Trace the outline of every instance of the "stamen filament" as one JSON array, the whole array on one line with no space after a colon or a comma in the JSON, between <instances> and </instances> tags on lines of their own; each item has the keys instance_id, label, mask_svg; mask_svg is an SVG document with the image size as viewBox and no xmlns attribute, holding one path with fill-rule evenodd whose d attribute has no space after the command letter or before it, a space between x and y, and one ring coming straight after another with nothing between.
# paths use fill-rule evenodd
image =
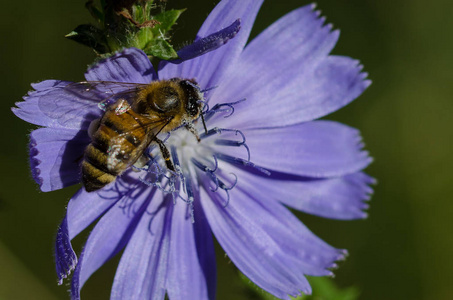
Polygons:
<instances>
[{"instance_id":1,"label":"stamen filament","mask_svg":"<svg viewBox=\"0 0 453 300\"><path fill-rule=\"evenodd\" d=\"M236 165L251 167L265 174L266 175L270 176L271 172L263 168L258 166L251 162L240 158L235 157L220 153L216 153L217 158L229 163Z\"/></svg>"}]
</instances>

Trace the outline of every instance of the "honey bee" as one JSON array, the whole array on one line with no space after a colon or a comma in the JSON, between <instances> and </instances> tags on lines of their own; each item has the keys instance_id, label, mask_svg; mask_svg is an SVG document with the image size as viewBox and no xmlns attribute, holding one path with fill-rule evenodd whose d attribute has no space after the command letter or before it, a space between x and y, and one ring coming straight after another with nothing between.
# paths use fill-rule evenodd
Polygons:
<instances>
[{"instance_id":1,"label":"honey bee","mask_svg":"<svg viewBox=\"0 0 453 300\"><path fill-rule=\"evenodd\" d=\"M151 143L156 143L159 147L168 169L176 171L171 161L170 154L163 141L158 138L158 134L170 132L180 127L184 127L196 136L200 140L193 123L197 118L201 116L206 131L202 112L203 94L195 81L177 78L167 80L155 81L148 84L135 84L127 91L129 99L120 96L114 103L107 106L101 118L91 124L90 129L91 143L86 147L81 165L82 183L88 193L102 188L112 182L128 168L137 162L142 156ZM96 85L96 82L85 82L85 84Z\"/></svg>"}]
</instances>

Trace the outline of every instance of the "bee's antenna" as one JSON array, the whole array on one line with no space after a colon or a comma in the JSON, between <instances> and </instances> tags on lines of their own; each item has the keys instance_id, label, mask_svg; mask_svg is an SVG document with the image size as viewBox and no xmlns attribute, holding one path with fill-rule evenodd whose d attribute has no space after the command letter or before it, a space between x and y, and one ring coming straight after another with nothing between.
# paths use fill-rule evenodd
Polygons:
<instances>
[{"instance_id":1,"label":"bee's antenna","mask_svg":"<svg viewBox=\"0 0 453 300\"><path fill-rule=\"evenodd\" d=\"M190 85L196 89L201 93L203 93L217 88L219 86L213 86L202 90L196 83L191 81L192 80L187 80L186 82Z\"/></svg>"},{"instance_id":2,"label":"bee's antenna","mask_svg":"<svg viewBox=\"0 0 453 300\"><path fill-rule=\"evenodd\" d=\"M190 80L186 80L185 82L190 85L197 90L201 92L201 90L199 86L194 82L193 82Z\"/></svg>"},{"instance_id":3,"label":"bee's antenna","mask_svg":"<svg viewBox=\"0 0 453 300\"><path fill-rule=\"evenodd\" d=\"M206 136L208 133L208 131L205 123L204 116L205 115L201 114L201 118L202 122L205 132Z\"/></svg>"},{"instance_id":4,"label":"bee's antenna","mask_svg":"<svg viewBox=\"0 0 453 300\"><path fill-rule=\"evenodd\" d=\"M217 88L219 86L214 86L210 87L199 91L202 93L212 90Z\"/></svg>"}]
</instances>

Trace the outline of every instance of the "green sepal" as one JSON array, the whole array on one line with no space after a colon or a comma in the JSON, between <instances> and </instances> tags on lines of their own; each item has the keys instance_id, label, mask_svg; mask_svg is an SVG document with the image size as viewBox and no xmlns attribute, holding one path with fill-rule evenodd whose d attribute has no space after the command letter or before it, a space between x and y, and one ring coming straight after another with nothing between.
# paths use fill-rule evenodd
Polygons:
<instances>
[{"instance_id":1,"label":"green sepal","mask_svg":"<svg viewBox=\"0 0 453 300\"><path fill-rule=\"evenodd\" d=\"M133 6L132 11L132 15L135 21L140 24L150 21L158 21L153 26L149 27L141 28L130 41L134 41L129 45L142 49L147 55L165 60L177 59L178 55L172 45L168 41L167 34L185 9L164 11L154 16L151 16L150 5L148 4L143 7L141 6Z\"/></svg>"},{"instance_id":2,"label":"green sepal","mask_svg":"<svg viewBox=\"0 0 453 300\"><path fill-rule=\"evenodd\" d=\"M155 39L151 41L150 41L145 49L143 49L144 51L147 55L156 57L160 59L166 60L170 60L178 58L178 56L176 52L171 45L166 40L162 39Z\"/></svg>"},{"instance_id":3,"label":"green sepal","mask_svg":"<svg viewBox=\"0 0 453 300\"><path fill-rule=\"evenodd\" d=\"M96 52L101 53L105 53L110 51L104 39L104 32L96 27L90 24L81 24L71 32L64 37L75 41L83 45L93 48Z\"/></svg>"},{"instance_id":4,"label":"green sepal","mask_svg":"<svg viewBox=\"0 0 453 300\"><path fill-rule=\"evenodd\" d=\"M155 20L161 23L152 29L155 31L153 32L157 34L160 32L158 31L165 33L171 30L172 27L180 16L186 9L182 9L180 10L171 10L163 12L155 16L154 17L154 21Z\"/></svg>"},{"instance_id":5,"label":"green sepal","mask_svg":"<svg viewBox=\"0 0 453 300\"><path fill-rule=\"evenodd\" d=\"M153 7L153 1L148 0L144 5L136 4L132 6L131 10L131 14L135 21L139 23L143 23L151 19L151 11Z\"/></svg>"}]
</instances>

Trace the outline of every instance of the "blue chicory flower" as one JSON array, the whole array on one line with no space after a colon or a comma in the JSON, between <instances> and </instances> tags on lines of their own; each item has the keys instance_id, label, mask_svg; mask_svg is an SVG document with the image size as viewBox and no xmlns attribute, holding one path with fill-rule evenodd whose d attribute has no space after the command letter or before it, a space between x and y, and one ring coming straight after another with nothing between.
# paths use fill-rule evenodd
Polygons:
<instances>
[{"instance_id":1,"label":"blue chicory flower","mask_svg":"<svg viewBox=\"0 0 453 300\"><path fill-rule=\"evenodd\" d=\"M80 288L94 272L117 253L124 249L112 287L111 299L163 299L166 292L170 299L215 299L216 269L212 233L235 265L258 286L281 299L312 291L305 275L320 276L331 275L336 261L345 258L346 251L331 247L308 230L290 211L287 206L315 215L335 219L364 219L373 180L361 171L371 162L357 130L335 122L317 119L343 107L362 93L370 83L358 62L348 57L329 55L339 36L310 5L294 10L273 24L245 46L253 23L263 0L223 0L215 7L202 26L194 43L179 52L181 60L161 63L156 73L144 52L133 48L124 50L90 68L85 76L87 81L110 81L130 83L143 83L176 77L196 80L205 93L205 116L208 130L205 134L201 122L195 122L202 139L200 143L186 129L179 129L171 133L165 143L171 151L173 162L180 167L177 176L171 175L157 161L147 170L127 170L113 183L98 191L89 193L82 188L69 202L66 215L57 233L56 248L57 273L61 282L75 267L71 288L72 299L80 299ZM31 132L30 159L33 176L44 192L58 189L80 182L80 158L90 141L88 130L90 123L103 114L97 105L113 90L91 89L77 93L67 88L72 82L49 80L33 85L34 90L12 110L20 118L43 127ZM99 218L78 260L69 241ZM154 158L160 153L153 150Z\"/></svg>"}]
</instances>

